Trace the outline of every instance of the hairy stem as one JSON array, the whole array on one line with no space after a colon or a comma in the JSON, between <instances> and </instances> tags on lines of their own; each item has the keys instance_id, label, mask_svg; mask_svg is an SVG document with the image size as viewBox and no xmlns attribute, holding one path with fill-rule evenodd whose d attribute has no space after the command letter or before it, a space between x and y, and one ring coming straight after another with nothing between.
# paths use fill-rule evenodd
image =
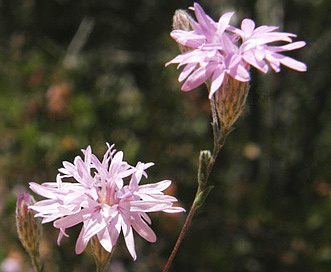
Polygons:
<instances>
[{"instance_id":1,"label":"hairy stem","mask_svg":"<svg viewBox=\"0 0 331 272\"><path fill-rule=\"evenodd\" d=\"M175 245L167 262L164 268L163 272L165 272L169 271L171 265L174 259L181 244L183 239L192 220L197 209L197 206L193 204L190 209L188 216L187 216L183 226L177 240Z\"/></svg>"},{"instance_id":2,"label":"hairy stem","mask_svg":"<svg viewBox=\"0 0 331 272\"><path fill-rule=\"evenodd\" d=\"M214 100L215 99L211 99L212 126L213 130L214 142L213 150L203 174L204 179L203 182L200 179L200 172L198 175L198 186L196 194L188 215L187 216L170 256L164 268L163 272L168 272L181 244L191 222L198 208L201 207L212 188L212 186L207 186L207 182L210 174L216 161L216 159L221 149L224 145L226 137L230 133L232 129L230 128L221 127L219 117L217 110L217 106ZM201 167L202 161L199 161L199 170Z\"/></svg>"},{"instance_id":3,"label":"hairy stem","mask_svg":"<svg viewBox=\"0 0 331 272\"><path fill-rule=\"evenodd\" d=\"M31 262L35 272L43 272L44 270L43 264L42 264L39 253L33 253L35 254L30 254L30 256Z\"/></svg>"},{"instance_id":4,"label":"hairy stem","mask_svg":"<svg viewBox=\"0 0 331 272\"><path fill-rule=\"evenodd\" d=\"M110 253L103 248L98 239L97 236L93 236L91 240L92 251L96 266L96 272L106 272L109 265L110 260L112 255L112 253ZM113 248L112 252L116 249L114 248Z\"/></svg>"}]
</instances>

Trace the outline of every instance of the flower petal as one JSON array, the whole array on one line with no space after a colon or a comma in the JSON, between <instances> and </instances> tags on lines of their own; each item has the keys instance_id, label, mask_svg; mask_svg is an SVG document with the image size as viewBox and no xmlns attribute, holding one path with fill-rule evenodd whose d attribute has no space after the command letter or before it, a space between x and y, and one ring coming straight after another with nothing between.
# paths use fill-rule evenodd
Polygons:
<instances>
[{"instance_id":1,"label":"flower petal","mask_svg":"<svg viewBox=\"0 0 331 272\"><path fill-rule=\"evenodd\" d=\"M155 242L157 238L153 230L147 225L145 221L140 218L140 216L136 216L134 217L133 218L132 225L135 231L143 238L149 242L153 243L154 242Z\"/></svg>"}]
</instances>

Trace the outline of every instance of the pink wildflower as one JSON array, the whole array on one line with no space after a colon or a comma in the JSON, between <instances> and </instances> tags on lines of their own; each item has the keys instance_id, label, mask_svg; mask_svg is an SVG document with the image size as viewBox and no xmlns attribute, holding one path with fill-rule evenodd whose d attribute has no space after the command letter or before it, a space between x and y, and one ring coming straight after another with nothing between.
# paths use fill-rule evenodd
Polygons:
<instances>
[{"instance_id":1,"label":"pink wildflower","mask_svg":"<svg viewBox=\"0 0 331 272\"><path fill-rule=\"evenodd\" d=\"M266 73L268 69L268 62L275 72L279 72L281 64L298 71L306 71L306 65L289 57L284 56L279 52L294 50L302 47L306 44L302 41L292 43L291 37L297 36L289 33L277 32L272 32L278 27L266 26L262 26L255 29L255 22L249 19L244 19L240 30L228 24L234 13L230 12L226 13L216 22L209 17L198 3L194 3L192 10L194 10L197 21L191 20L192 30L186 30L176 29L171 32L171 37L178 43L185 46L188 50L169 61L166 65L178 63L177 68L184 67L179 77L179 82L184 82L181 89L188 92L206 82L210 83L209 99L220 88L224 81L225 76L228 75L236 80L243 82L247 82L250 80L249 69L251 65ZM280 41L289 43L288 44L279 46L270 46L266 44Z\"/></svg>"},{"instance_id":2,"label":"pink wildflower","mask_svg":"<svg viewBox=\"0 0 331 272\"><path fill-rule=\"evenodd\" d=\"M234 29L234 33L236 33L242 38L242 43L239 49L239 53L244 61L265 73L268 71L268 62L275 72L280 72L280 63L292 69L303 72L307 70L306 64L285 56L278 53L280 52L289 51L303 47L306 43L302 41L292 42L292 37L296 37L296 34L281 32L273 32L279 27L273 26L262 26L255 28L255 24L253 20L249 19L244 19L241 24L241 29ZM289 43L289 44L277 46L270 46L266 44L280 41Z\"/></svg>"},{"instance_id":3,"label":"pink wildflower","mask_svg":"<svg viewBox=\"0 0 331 272\"><path fill-rule=\"evenodd\" d=\"M64 162L62 167L59 171L56 182L48 182L40 185L36 183L30 183L30 188L38 194L47 198L29 207L37 212L36 216L43 218L42 223L54 221L53 225L60 230L58 244L64 235L69 236L64 232L68 228L83 223L81 231L77 241L75 250L77 254L82 253L91 238L96 235L104 249L110 253L122 231L126 245L132 257L136 259L133 229L148 242L156 242L156 235L150 227L151 221L146 213L162 211L169 213L184 212L183 208L172 206L178 200L161 192L171 185L171 181L167 180L152 184L144 185L138 185L143 177L148 178L145 170L153 165L153 163L139 163L134 167L123 161L123 152L117 152L110 145L101 162L93 153L90 147L82 151L84 155L84 160L80 157L74 158L74 163ZM124 185L124 178L130 178L129 184ZM68 178L73 178L74 182L62 181Z\"/></svg>"}]
</instances>

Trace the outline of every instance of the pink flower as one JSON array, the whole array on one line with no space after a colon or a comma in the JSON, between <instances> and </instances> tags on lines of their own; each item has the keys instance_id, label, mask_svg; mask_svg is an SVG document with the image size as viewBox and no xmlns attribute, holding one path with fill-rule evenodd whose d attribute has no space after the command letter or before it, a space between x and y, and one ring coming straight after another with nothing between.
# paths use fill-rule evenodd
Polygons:
<instances>
[{"instance_id":1,"label":"pink flower","mask_svg":"<svg viewBox=\"0 0 331 272\"><path fill-rule=\"evenodd\" d=\"M228 74L240 81L247 81L250 79L249 74L236 54L238 50L237 46L233 43L229 34L225 32L229 26L229 21L234 13L230 12L223 15L217 23L207 15L199 4L195 3L193 8L198 22L193 21L193 31L173 30L170 35L179 43L193 49L176 57L165 65L179 63L178 68L185 65L183 70L179 77L180 82L185 81L182 87L182 91L189 91L197 87L211 78L211 86L209 95L210 99L214 93L219 89L223 82L225 75Z\"/></svg>"},{"instance_id":2,"label":"pink flower","mask_svg":"<svg viewBox=\"0 0 331 272\"><path fill-rule=\"evenodd\" d=\"M245 82L250 81L249 67L253 66L262 71L267 72L269 64L275 72L280 72L280 64L299 71L306 71L306 65L293 59L280 54L280 52L294 50L304 46L305 42L296 42L292 43L291 37L297 36L289 33L277 32L272 32L278 27L266 26L262 26L255 29L255 22L249 19L244 19L240 30L228 24L234 13L230 12L226 13L216 22L209 17L198 3L194 3L192 10L194 10L197 21L191 20L192 30L186 30L176 29L171 32L171 37L178 43L189 49L165 64L167 65L178 63L177 68L184 67L179 77L179 82L184 82L181 89L188 92L206 82L210 84L209 99L220 88L224 81L225 76L228 75L238 81ZM289 43L288 44L279 46L271 46L267 44L280 41Z\"/></svg>"},{"instance_id":3,"label":"pink flower","mask_svg":"<svg viewBox=\"0 0 331 272\"><path fill-rule=\"evenodd\" d=\"M77 241L75 250L77 254L82 253L91 238L96 235L104 249L110 253L122 231L126 245L132 257L136 259L133 229L148 242L156 242L156 235L150 227L151 221L147 213L161 211L169 213L184 212L183 208L172 206L178 200L172 196L164 195L162 191L171 185L171 181L167 180L152 184L144 185L139 185L142 178L147 176L145 170L154 164L138 162L135 168L123 160L123 152L117 152L110 145L101 162L93 153L90 147L82 151L84 155L84 160L80 157L74 158L74 163L64 162L56 181L42 184L30 183L30 187L33 191L46 198L29 207L37 212L36 216L43 218L42 223L54 221L53 225L60 230L58 244L63 236L68 236L64 230L83 222L82 228ZM73 178L74 182L62 181L68 178ZM130 179L128 185L123 184L126 178Z\"/></svg>"},{"instance_id":4,"label":"pink flower","mask_svg":"<svg viewBox=\"0 0 331 272\"><path fill-rule=\"evenodd\" d=\"M279 27L273 26L262 26L255 28L255 24L253 20L249 19L244 19L241 25L241 29L234 29L233 31L241 37L242 43L239 49L239 53L244 61L265 73L268 71L268 63L276 73L280 71L280 65L282 64L292 69L303 72L307 70L307 66L303 63L278 53L280 52L289 51L303 47L306 43L302 41L292 42L292 37L296 37L296 34L281 32L273 32ZM280 41L289 43L289 44L277 46L270 46L266 44Z\"/></svg>"}]
</instances>

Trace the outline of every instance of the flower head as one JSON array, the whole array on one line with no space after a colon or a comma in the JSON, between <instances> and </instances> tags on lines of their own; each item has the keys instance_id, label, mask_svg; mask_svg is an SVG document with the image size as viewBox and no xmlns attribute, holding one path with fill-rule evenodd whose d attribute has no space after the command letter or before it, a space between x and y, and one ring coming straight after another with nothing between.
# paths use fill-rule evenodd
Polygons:
<instances>
[{"instance_id":1,"label":"flower head","mask_svg":"<svg viewBox=\"0 0 331 272\"><path fill-rule=\"evenodd\" d=\"M174 29L171 33L171 37L180 45L191 49L179 55L167 63L166 65L178 63L177 68L184 67L179 77L179 82L184 82L181 89L184 91L189 91L206 82L210 84L209 99L221 87L227 75L238 81L247 83L250 79L249 68L252 66L264 72L268 72L268 64L272 67L275 72L279 72L281 64L298 71L306 71L306 64L280 54L280 52L294 50L304 46L305 42L292 42L292 37L296 37L295 34L280 32L273 32L278 28L271 26L263 26L255 28L255 24L253 20L249 19L244 19L241 25L241 29L235 28L229 24L230 20L234 13L230 12L226 13L216 22L207 15L198 3L194 3L193 9L197 21L191 20L190 24L193 29ZM268 45L275 42L284 42L288 44L277 46Z\"/></svg>"},{"instance_id":2,"label":"flower head","mask_svg":"<svg viewBox=\"0 0 331 272\"><path fill-rule=\"evenodd\" d=\"M53 225L60 230L58 244L63 236L68 236L65 230L82 222L82 228L76 243L76 254L83 252L91 238L96 236L104 249L111 253L122 231L126 245L132 257L136 259L133 229L148 242L156 242L156 235L150 227L151 221L147 213L161 211L171 213L184 212L183 208L172 206L178 200L172 196L164 195L162 191L171 185L171 181L167 180L152 184L140 185L140 181L143 177L147 178L146 170L154 164L138 162L136 166L132 166L123 160L123 152L117 152L113 146L109 146L101 161L93 154L90 147L83 151L84 159L78 156L74 159L74 163L64 162L59 171L56 182L48 182L40 185L32 182L30 186L31 190L46 198L29 207L37 212L36 216L43 218L42 223L54 221ZM129 184L124 184L124 179L129 179ZM69 178L74 182L64 181Z\"/></svg>"}]
</instances>

